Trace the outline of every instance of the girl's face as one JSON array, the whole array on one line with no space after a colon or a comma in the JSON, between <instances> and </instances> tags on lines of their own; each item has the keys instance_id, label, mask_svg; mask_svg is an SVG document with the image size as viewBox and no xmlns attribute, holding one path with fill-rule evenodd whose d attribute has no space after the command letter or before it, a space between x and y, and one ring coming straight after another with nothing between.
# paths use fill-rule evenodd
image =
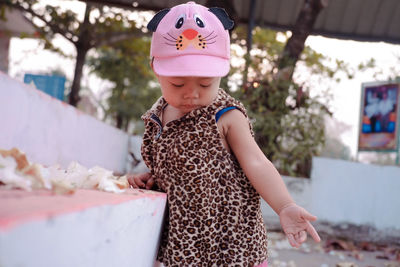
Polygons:
<instances>
[{"instance_id":1,"label":"girl's face","mask_svg":"<svg viewBox=\"0 0 400 267\"><path fill-rule=\"evenodd\" d=\"M161 87L162 94L167 103L177 109L184 114L201 107L209 105L217 96L221 79L220 77L170 77L157 75L157 77Z\"/></svg>"}]
</instances>

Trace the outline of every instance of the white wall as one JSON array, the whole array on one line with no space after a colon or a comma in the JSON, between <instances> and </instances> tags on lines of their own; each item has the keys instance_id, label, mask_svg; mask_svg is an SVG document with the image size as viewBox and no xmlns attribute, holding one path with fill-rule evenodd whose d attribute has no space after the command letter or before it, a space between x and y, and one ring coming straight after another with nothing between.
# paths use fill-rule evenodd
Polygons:
<instances>
[{"instance_id":1,"label":"white wall","mask_svg":"<svg viewBox=\"0 0 400 267\"><path fill-rule=\"evenodd\" d=\"M326 158L314 157L313 160L311 178L309 179L288 177L282 177L285 183L294 200L300 205L318 217L319 222L325 221L333 225L344 224L351 224L361 226L371 226L384 233L394 233L399 234L400 230L400 168L392 166L379 166ZM268 225L275 227L279 224L279 218L267 204L263 200L261 206L264 218Z\"/></svg>"},{"instance_id":2,"label":"white wall","mask_svg":"<svg viewBox=\"0 0 400 267\"><path fill-rule=\"evenodd\" d=\"M400 230L400 168L392 166L381 166L358 163L346 161L315 157L313 160L311 179L311 188L312 196L311 209L321 220L325 220L334 223L347 222L362 225L370 225L380 229L391 228Z\"/></svg>"},{"instance_id":3,"label":"white wall","mask_svg":"<svg viewBox=\"0 0 400 267\"><path fill-rule=\"evenodd\" d=\"M82 196L83 189L70 196L58 195L50 195L51 201L47 198L38 196L37 204L45 208L52 205L57 207L49 210L48 214L7 229L0 229L0 265L9 267L14 266L122 266L135 266L152 267L156 256L166 201L165 194L139 190L128 189L126 193L131 200L126 202L126 196L96 191L94 199ZM74 108L39 91L32 87L14 80L0 72L0 149L8 149L16 147L25 152L30 161L47 165L60 164L65 168L73 160L89 168L98 165L107 169L121 172L125 171L128 147L140 148L135 137L130 143L128 135L85 114ZM19 197L6 205L0 205L0 222L18 218L25 221L37 207L25 206L33 202L29 192L16 191L28 195ZM84 206L90 201L99 201L103 203L83 209L76 209L75 205ZM13 217L21 208L27 208L26 213ZM10 200L9 196L4 196L7 190L0 190L0 204L3 196ZM60 205L61 201L72 201L67 206ZM18 209L9 210L14 204ZM24 204L17 201L29 201ZM11 192L11 197L17 194ZM105 198L110 202L104 203ZM34 195L38 194L35 190Z\"/></svg>"},{"instance_id":4,"label":"white wall","mask_svg":"<svg viewBox=\"0 0 400 267\"><path fill-rule=\"evenodd\" d=\"M166 198L165 194L143 191L139 194L133 190L121 195L100 192L96 192L96 198L87 197L90 202L100 202L95 199L104 197L107 201L101 200L102 204L82 209L75 206L83 205L73 199L79 199L86 195L84 190L78 190L75 194L68 196L55 195L51 196L44 194L40 196L27 194L26 198L36 198L35 203L42 208L38 211L29 210L26 215L36 219L24 220L19 213L10 211L2 218L0 213L0 220L22 220L23 222L6 229L0 228L0 267L44 267L48 266L61 267L108 267L112 266L125 267L153 267L158 249L158 244L161 234ZM63 208L54 209L48 208L49 198L54 202L61 202ZM24 208L21 197L15 201L20 208ZM38 214L44 212L48 210L46 215ZM33 212L39 215L31 214Z\"/></svg>"},{"instance_id":5,"label":"white wall","mask_svg":"<svg viewBox=\"0 0 400 267\"><path fill-rule=\"evenodd\" d=\"M71 106L47 95L32 87L15 80L0 71L0 149L18 148L27 154L28 160L47 165L58 163L65 168L72 161L76 161L89 168L97 165L110 170L122 172L125 170L128 145L128 136L123 132L79 111Z\"/></svg>"}]
</instances>

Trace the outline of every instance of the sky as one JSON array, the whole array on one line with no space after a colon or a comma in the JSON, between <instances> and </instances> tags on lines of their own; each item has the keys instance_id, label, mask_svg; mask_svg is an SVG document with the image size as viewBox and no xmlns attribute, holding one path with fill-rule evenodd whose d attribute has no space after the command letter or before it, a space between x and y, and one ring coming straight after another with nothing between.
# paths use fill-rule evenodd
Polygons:
<instances>
[{"instance_id":1,"label":"sky","mask_svg":"<svg viewBox=\"0 0 400 267\"><path fill-rule=\"evenodd\" d=\"M344 143L350 147L351 154L354 156L357 152L357 148L360 102L361 98L361 84L365 82L370 82L385 79L390 71L390 68L397 68L397 72L400 76L400 63L398 59L400 56L400 45L395 45L379 42L372 43L333 39L319 36L310 36L305 43L315 50L333 59L339 59L347 62L355 69L360 62L365 62L371 58L374 58L378 67L383 70L383 74L377 77L373 77L373 73L369 72L361 73L357 73L354 79L343 78L340 83L332 85L333 100L330 107L333 112L333 118L342 123L348 125L347 130L340 134L340 138ZM10 45L9 66L9 74L22 82L24 73L42 73L52 69L60 69L64 71L68 79L72 80L74 68L74 59L63 58L54 53L40 49L37 41L33 39L26 39L12 38ZM82 82L83 86L87 86L94 90L97 95L101 94L110 84L97 78L92 75L84 75ZM60 37L55 39L55 45L62 48L68 54L74 54L75 50L73 46L62 38ZM88 74L88 68L83 71Z\"/></svg>"}]
</instances>

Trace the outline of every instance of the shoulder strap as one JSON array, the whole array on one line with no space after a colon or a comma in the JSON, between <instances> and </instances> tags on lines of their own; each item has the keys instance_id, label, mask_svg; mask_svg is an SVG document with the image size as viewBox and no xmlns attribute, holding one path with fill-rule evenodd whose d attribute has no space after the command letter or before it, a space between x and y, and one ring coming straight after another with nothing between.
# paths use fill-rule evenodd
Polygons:
<instances>
[{"instance_id":1,"label":"shoulder strap","mask_svg":"<svg viewBox=\"0 0 400 267\"><path fill-rule=\"evenodd\" d=\"M237 109L237 107L233 106L228 106L230 107L226 107L221 110L217 112L215 116L216 122L218 122L219 118L226 112L233 109Z\"/></svg>"}]
</instances>

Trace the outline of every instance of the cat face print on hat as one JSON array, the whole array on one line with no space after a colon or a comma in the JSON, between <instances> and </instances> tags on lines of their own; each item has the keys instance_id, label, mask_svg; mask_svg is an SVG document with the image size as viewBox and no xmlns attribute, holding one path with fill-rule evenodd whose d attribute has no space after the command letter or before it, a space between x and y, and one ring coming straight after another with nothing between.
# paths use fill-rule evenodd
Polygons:
<instances>
[{"instance_id":1,"label":"cat face print on hat","mask_svg":"<svg viewBox=\"0 0 400 267\"><path fill-rule=\"evenodd\" d=\"M224 9L215 7L209 8L205 7L194 2L189 2L185 4L178 5L170 9L164 9L157 13L148 24L147 28L153 32L150 53L153 61L153 69L158 75L167 76L189 76L212 77L223 77L229 72L230 46L230 39L228 30L233 29L233 22L226 13Z\"/></svg>"}]
</instances>

